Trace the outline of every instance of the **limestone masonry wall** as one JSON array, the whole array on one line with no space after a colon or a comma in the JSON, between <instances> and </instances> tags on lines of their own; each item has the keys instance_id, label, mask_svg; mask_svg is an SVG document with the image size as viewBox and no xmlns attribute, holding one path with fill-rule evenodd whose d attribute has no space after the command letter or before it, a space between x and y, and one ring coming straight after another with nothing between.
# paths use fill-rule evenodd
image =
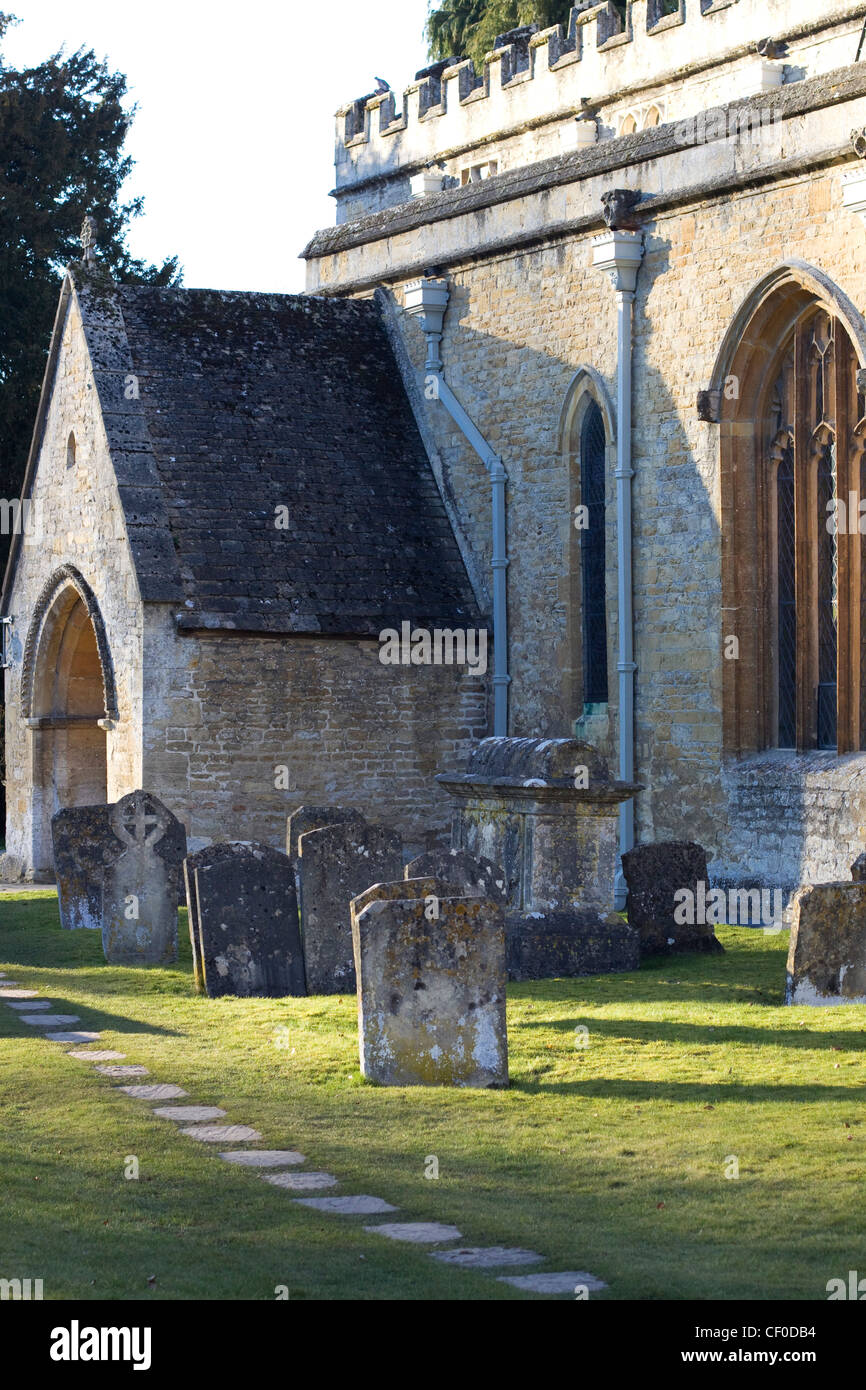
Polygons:
<instances>
[{"instance_id":1,"label":"limestone masonry wall","mask_svg":"<svg viewBox=\"0 0 866 1390\"><path fill-rule=\"evenodd\" d=\"M450 801L433 780L442 767L461 768L474 741L487 733L487 681L455 666L390 666L380 663L378 642L177 634L169 605L147 605L144 644L144 779L186 823L193 850L217 840L256 839L284 849L286 815L301 804L332 804L356 808L371 820L400 830L409 847L425 847L448 836Z\"/></svg>"},{"instance_id":2,"label":"limestone masonry wall","mask_svg":"<svg viewBox=\"0 0 866 1390\"><path fill-rule=\"evenodd\" d=\"M32 533L23 535L8 611L13 620L10 667L5 673L7 786L6 875L22 866L39 877L51 874L52 859L48 831L51 814L60 807L51 785L56 729L26 727L21 706L21 682L24 647L38 597L60 566L73 565L93 589L104 624L113 660L119 713L114 728L100 735L94 724L93 738L106 744L108 800L114 800L141 784L141 609L118 494L76 298L68 301L56 371L56 381L42 440L30 512ZM68 462L69 432L75 433L75 464ZM37 683L52 678L53 672L36 671Z\"/></svg>"}]
</instances>

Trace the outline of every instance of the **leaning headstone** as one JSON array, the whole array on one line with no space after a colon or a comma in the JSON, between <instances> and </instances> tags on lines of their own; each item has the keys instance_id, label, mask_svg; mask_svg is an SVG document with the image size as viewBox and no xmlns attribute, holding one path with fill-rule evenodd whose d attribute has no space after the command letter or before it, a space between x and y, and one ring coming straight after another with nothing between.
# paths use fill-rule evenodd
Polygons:
<instances>
[{"instance_id":1,"label":"leaning headstone","mask_svg":"<svg viewBox=\"0 0 866 1390\"><path fill-rule=\"evenodd\" d=\"M140 790L130 794L111 807L111 826L118 843L118 857L105 869L103 878L102 939L106 959L111 965L168 964L177 959L177 904L179 899L182 863L186 853L186 834L183 826L153 794Z\"/></svg>"},{"instance_id":2,"label":"leaning headstone","mask_svg":"<svg viewBox=\"0 0 866 1390\"><path fill-rule=\"evenodd\" d=\"M297 876L299 855L299 842L301 835L311 830L324 828L331 825L353 823L363 827L365 823L363 815L355 810L337 807L309 806L301 806L288 816L286 831L286 852Z\"/></svg>"},{"instance_id":3,"label":"leaning headstone","mask_svg":"<svg viewBox=\"0 0 866 1390\"><path fill-rule=\"evenodd\" d=\"M219 855L206 850L189 858L193 865L195 914L198 926L201 968L206 992L211 997L230 995L245 997L279 997L306 994L294 877L289 857L260 843L221 845Z\"/></svg>"},{"instance_id":4,"label":"leaning headstone","mask_svg":"<svg viewBox=\"0 0 866 1390\"><path fill-rule=\"evenodd\" d=\"M497 1087L508 1085L506 1014L506 962L503 906L487 899L444 897L433 905L423 900L378 899L371 902L354 920L353 939L358 985L359 1044L362 1074L384 1085L434 1085Z\"/></svg>"},{"instance_id":5,"label":"leaning headstone","mask_svg":"<svg viewBox=\"0 0 866 1390\"><path fill-rule=\"evenodd\" d=\"M408 864L404 871L405 880L428 877L436 878L451 886L453 896L484 897L505 904L508 894L508 887L504 870L487 859L476 857L463 850L452 848L444 848L423 853Z\"/></svg>"},{"instance_id":6,"label":"leaning headstone","mask_svg":"<svg viewBox=\"0 0 866 1390\"><path fill-rule=\"evenodd\" d=\"M184 858L183 865L183 876L188 914L188 924L192 954L195 986L197 992L205 993L205 986L202 962L200 924L199 919L195 873L197 868L217 861L222 858L231 858L231 845L226 841L209 846Z\"/></svg>"},{"instance_id":7,"label":"leaning headstone","mask_svg":"<svg viewBox=\"0 0 866 1390\"><path fill-rule=\"evenodd\" d=\"M117 854L118 846L110 824L111 806L105 804L61 809L52 817L51 828L61 927L65 929L102 929L102 883L106 851L111 859Z\"/></svg>"},{"instance_id":8,"label":"leaning headstone","mask_svg":"<svg viewBox=\"0 0 866 1390\"><path fill-rule=\"evenodd\" d=\"M866 882L839 882L804 886L796 891L789 907L791 930L787 967L786 1003L827 1006L866 1002Z\"/></svg>"},{"instance_id":9,"label":"leaning headstone","mask_svg":"<svg viewBox=\"0 0 866 1390\"><path fill-rule=\"evenodd\" d=\"M307 986L310 994L352 992L356 986L350 901L374 884L399 880L402 874L402 847L399 835L385 828L348 822L306 832L299 839L299 870L302 936Z\"/></svg>"},{"instance_id":10,"label":"leaning headstone","mask_svg":"<svg viewBox=\"0 0 866 1390\"><path fill-rule=\"evenodd\" d=\"M866 852L861 852L854 861L851 867L851 877L853 882L866 882Z\"/></svg>"},{"instance_id":11,"label":"leaning headstone","mask_svg":"<svg viewBox=\"0 0 866 1390\"><path fill-rule=\"evenodd\" d=\"M671 841L639 845L622 855L622 867L628 890L627 908L629 924L639 932L641 955L689 952L719 952L724 949L715 936L712 924L699 922L699 907L706 897L708 880L706 851L696 843ZM688 902L696 906L693 912L688 911ZM692 896L688 899L682 896L683 890Z\"/></svg>"}]
</instances>

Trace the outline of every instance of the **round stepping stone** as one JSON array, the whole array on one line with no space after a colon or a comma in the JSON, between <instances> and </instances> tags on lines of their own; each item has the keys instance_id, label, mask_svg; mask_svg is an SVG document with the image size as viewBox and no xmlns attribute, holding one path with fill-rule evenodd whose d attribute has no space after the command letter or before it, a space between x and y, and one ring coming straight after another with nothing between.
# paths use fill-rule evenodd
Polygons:
<instances>
[{"instance_id":1,"label":"round stepping stone","mask_svg":"<svg viewBox=\"0 0 866 1390\"><path fill-rule=\"evenodd\" d=\"M102 1074L114 1077L133 1076L144 1076L150 1074L148 1069L141 1065L129 1064L131 1065L99 1065L95 1067L96 1071ZM76 1055L71 1053L67 1055Z\"/></svg>"},{"instance_id":2,"label":"round stepping stone","mask_svg":"<svg viewBox=\"0 0 866 1390\"><path fill-rule=\"evenodd\" d=\"M261 1139L261 1134L256 1130L250 1127L242 1125L225 1126L213 1125L199 1125L179 1131L183 1134L198 1141L208 1143L231 1142L253 1142Z\"/></svg>"},{"instance_id":3,"label":"round stepping stone","mask_svg":"<svg viewBox=\"0 0 866 1390\"><path fill-rule=\"evenodd\" d=\"M53 1007L51 1001L45 1000L35 1000L27 1002L7 1000L8 1007L20 1012L29 1012L50 1010Z\"/></svg>"},{"instance_id":4,"label":"round stepping stone","mask_svg":"<svg viewBox=\"0 0 866 1390\"><path fill-rule=\"evenodd\" d=\"M162 1118L178 1122L191 1123L213 1120L225 1117L227 1112L217 1107L209 1106L170 1106L154 1108L153 1113Z\"/></svg>"},{"instance_id":5,"label":"round stepping stone","mask_svg":"<svg viewBox=\"0 0 866 1390\"><path fill-rule=\"evenodd\" d=\"M319 1211L336 1214L353 1215L368 1215L394 1211L399 1209L377 1197L366 1195L319 1198L297 1198L293 1199L296 1204L303 1205Z\"/></svg>"},{"instance_id":6,"label":"round stepping stone","mask_svg":"<svg viewBox=\"0 0 866 1390\"><path fill-rule=\"evenodd\" d=\"M243 1166L258 1168L275 1167L280 1167L291 1164L302 1164L306 1160L300 1152L289 1150L239 1150L223 1152L218 1156L225 1161Z\"/></svg>"},{"instance_id":7,"label":"round stepping stone","mask_svg":"<svg viewBox=\"0 0 866 1390\"><path fill-rule=\"evenodd\" d=\"M390 1239L417 1244L430 1244L461 1239L461 1233L457 1227L436 1222L422 1223L400 1222L402 1223L388 1223L376 1226L365 1227L365 1230L383 1235Z\"/></svg>"},{"instance_id":8,"label":"round stepping stone","mask_svg":"<svg viewBox=\"0 0 866 1390\"><path fill-rule=\"evenodd\" d=\"M264 1180L278 1187L291 1190L320 1190L338 1185L338 1180L331 1174L324 1172L287 1172L272 1174L262 1174Z\"/></svg>"},{"instance_id":9,"label":"round stepping stone","mask_svg":"<svg viewBox=\"0 0 866 1390\"><path fill-rule=\"evenodd\" d=\"M52 1028L76 1023L80 1021L80 1016L45 1013L32 1015L25 1013L20 1015L21 1020L30 1026Z\"/></svg>"},{"instance_id":10,"label":"round stepping stone","mask_svg":"<svg viewBox=\"0 0 866 1390\"><path fill-rule=\"evenodd\" d=\"M2 993L0 997L5 996L7 991L19 988L19 982L12 980L5 980L0 981L0 986L2 986Z\"/></svg>"},{"instance_id":11,"label":"round stepping stone","mask_svg":"<svg viewBox=\"0 0 866 1390\"><path fill-rule=\"evenodd\" d=\"M0 998L5 999L26 999L37 998L39 991L33 990L7 987L0 990Z\"/></svg>"},{"instance_id":12,"label":"round stepping stone","mask_svg":"<svg viewBox=\"0 0 866 1390\"><path fill-rule=\"evenodd\" d=\"M498 1276L498 1282L503 1282L531 1292L555 1294L574 1294L578 1287L584 1287L589 1291L597 1291L608 1287L605 1283L588 1273L581 1271L539 1273L525 1276Z\"/></svg>"},{"instance_id":13,"label":"round stepping stone","mask_svg":"<svg viewBox=\"0 0 866 1390\"><path fill-rule=\"evenodd\" d=\"M44 1036L48 1039L64 1043L85 1043L98 1040L101 1036L101 1032L77 1031L48 1031Z\"/></svg>"},{"instance_id":14,"label":"round stepping stone","mask_svg":"<svg viewBox=\"0 0 866 1390\"><path fill-rule=\"evenodd\" d=\"M431 1252L430 1258L461 1267L476 1268L486 1268L527 1265L541 1262L545 1257L529 1250L494 1246L495 1247L473 1247Z\"/></svg>"},{"instance_id":15,"label":"round stepping stone","mask_svg":"<svg viewBox=\"0 0 866 1390\"><path fill-rule=\"evenodd\" d=\"M77 1051L70 1051L65 1055L79 1060L91 1062L99 1062L117 1060L121 1060L125 1058L126 1054L111 1050L96 1050L91 1052Z\"/></svg>"},{"instance_id":16,"label":"round stepping stone","mask_svg":"<svg viewBox=\"0 0 866 1390\"><path fill-rule=\"evenodd\" d=\"M188 1092L173 1084L147 1084L141 1085L120 1086L116 1089L136 1099L155 1101L169 1100L188 1096Z\"/></svg>"}]
</instances>

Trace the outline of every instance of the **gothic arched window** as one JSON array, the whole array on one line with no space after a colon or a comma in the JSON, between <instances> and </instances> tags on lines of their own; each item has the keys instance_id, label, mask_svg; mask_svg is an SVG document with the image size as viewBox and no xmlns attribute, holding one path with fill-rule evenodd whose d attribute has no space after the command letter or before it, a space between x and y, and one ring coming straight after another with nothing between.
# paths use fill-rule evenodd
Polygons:
<instances>
[{"instance_id":1,"label":"gothic arched window","mask_svg":"<svg viewBox=\"0 0 866 1390\"><path fill-rule=\"evenodd\" d=\"M770 529L770 591L776 598L765 618L771 655L774 717L768 741L780 747L850 750L866 746L866 691L861 680L861 625L866 567L863 563L860 500L865 497L862 447L864 400L857 390L855 353L842 323L822 309L803 317L780 355L768 402L769 441L765 450L769 506L775 510L775 524Z\"/></svg>"},{"instance_id":2,"label":"gothic arched window","mask_svg":"<svg viewBox=\"0 0 866 1390\"><path fill-rule=\"evenodd\" d=\"M778 266L750 294L733 321L717 362L721 459L721 526L724 743L730 753L772 748L850 752L866 748L866 407L858 368L866 353L866 325L843 294L821 272L797 262Z\"/></svg>"},{"instance_id":3,"label":"gothic arched window","mask_svg":"<svg viewBox=\"0 0 866 1390\"><path fill-rule=\"evenodd\" d=\"M580 436L580 465L581 503L585 510L587 525L581 532L581 553L584 703L605 703L608 699L608 678L605 568L605 530L606 444L603 418L598 404L592 400L584 413Z\"/></svg>"}]
</instances>

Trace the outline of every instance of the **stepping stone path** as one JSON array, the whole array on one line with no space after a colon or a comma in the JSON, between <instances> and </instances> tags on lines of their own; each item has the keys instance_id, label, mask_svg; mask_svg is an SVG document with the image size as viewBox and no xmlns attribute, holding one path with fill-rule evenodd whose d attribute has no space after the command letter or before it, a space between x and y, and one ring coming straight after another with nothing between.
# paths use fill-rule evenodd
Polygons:
<instances>
[{"instance_id":1,"label":"stepping stone path","mask_svg":"<svg viewBox=\"0 0 866 1390\"><path fill-rule=\"evenodd\" d=\"M322 1198L294 1198L296 1204L305 1206L324 1212L346 1215L369 1215L395 1211L399 1209L377 1197L365 1195Z\"/></svg>"},{"instance_id":2,"label":"stepping stone path","mask_svg":"<svg viewBox=\"0 0 866 1390\"><path fill-rule=\"evenodd\" d=\"M141 1076L150 1075L149 1071L146 1067L139 1065L99 1065L94 1068L98 1072L105 1075L118 1077L123 1076ZM86 1057L86 1054L78 1054L78 1055ZM70 1056L75 1055L70 1052Z\"/></svg>"},{"instance_id":3,"label":"stepping stone path","mask_svg":"<svg viewBox=\"0 0 866 1390\"><path fill-rule=\"evenodd\" d=\"M585 1288L589 1292L598 1291L608 1287L605 1283L588 1273L581 1271L539 1273L523 1276L498 1276L498 1281L532 1292L556 1294L573 1294L579 1289Z\"/></svg>"},{"instance_id":4,"label":"stepping stone path","mask_svg":"<svg viewBox=\"0 0 866 1390\"><path fill-rule=\"evenodd\" d=\"M21 1021L31 1026L51 1028L62 1025L69 1025L80 1021L80 1016L46 1013L32 1015L28 1014L19 1015Z\"/></svg>"},{"instance_id":5,"label":"stepping stone path","mask_svg":"<svg viewBox=\"0 0 866 1390\"><path fill-rule=\"evenodd\" d=\"M116 1051L110 1050L97 1050L92 1052L76 1051L70 1051L65 1055L79 1060L91 1062L98 1062L119 1061L124 1059L126 1055Z\"/></svg>"},{"instance_id":6,"label":"stepping stone path","mask_svg":"<svg viewBox=\"0 0 866 1390\"><path fill-rule=\"evenodd\" d=\"M301 1173L285 1172L287 1173L263 1174L264 1180L275 1186L291 1190L320 1190L338 1185L338 1179L329 1173L323 1172L311 1172Z\"/></svg>"},{"instance_id":7,"label":"stepping stone path","mask_svg":"<svg viewBox=\"0 0 866 1390\"><path fill-rule=\"evenodd\" d=\"M101 1036L101 1032L78 1031L66 1032L54 1031L45 1033L46 1037L54 1041L66 1043L85 1043L98 1040Z\"/></svg>"},{"instance_id":8,"label":"stepping stone path","mask_svg":"<svg viewBox=\"0 0 866 1390\"><path fill-rule=\"evenodd\" d=\"M239 1150L220 1153L219 1157L225 1161L242 1166L259 1168L266 1167L277 1167L287 1164L300 1164L306 1161L303 1155L296 1151L290 1150L261 1150L255 1151Z\"/></svg>"},{"instance_id":9,"label":"stepping stone path","mask_svg":"<svg viewBox=\"0 0 866 1390\"><path fill-rule=\"evenodd\" d=\"M256 1130L248 1126L240 1125L221 1126L217 1125L198 1125L179 1131L184 1135L204 1143L241 1142L252 1142L261 1139L261 1134Z\"/></svg>"},{"instance_id":10,"label":"stepping stone path","mask_svg":"<svg viewBox=\"0 0 866 1390\"><path fill-rule=\"evenodd\" d=\"M494 1247L473 1247L431 1252L430 1258L449 1264L470 1268L489 1268L525 1265L542 1262L545 1257L535 1252L523 1249L492 1246Z\"/></svg>"},{"instance_id":11,"label":"stepping stone path","mask_svg":"<svg viewBox=\"0 0 866 1390\"><path fill-rule=\"evenodd\" d=\"M202 1122L226 1117L226 1111L217 1107L207 1106L170 1106L154 1108L153 1113L159 1117L181 1123L189 1123Z\"/></svg>"},{"instance_id":12,"label":"stepping stone path","mask_svg":"<svg viewBox=\"0 0 866 1390\"><path fill-rule=\"evenodd\" d=\"M20 988L1 974L0 1000L17 1011L22 1021L45 1029L43 1037L62 1042L93 1042L102 1035L94 1031L60 1032L55 1025L78 1021L77 1017L40 1012L51 1008L50 1000L33 1003L15 1002L35 999L39 991ZM430 1257L453 1267L483 1270L541 1263L545 1257L531 1250L498 1246L453 1247L430 1252ZM553 1296L605 1290L606 1283L585 1271L550 1271L524 1275L498 1275L496 1279L526 1292ZM458 1227L438 1222L388 1222L365 1226L364 1231L396 1241L414 1245L454 1243L462 1238ZM359 1194L336 1197L294 1197L291 1202L320 1212L346 1216L374 1216L400 1210L380 1197ZM218 1155L223 1161L237 1166L260 1170L294 1167L306 1162L304 1155L292 1149L226 1150ZM284 1171L259 1173L271 1186L292 1192L319 1191L339 1185L339 1178L325 1171L296 1172ZM261 1140L260 1132L248 1126L196 1123L178 1132L204 1143L251 1143ZM68 1051L67 1056L96 1065L95 1071L113 1078L150 1075L148 1068L137 1064L102 1065L123 1062L126 1054L106 1049L87 1051ZM185 1126L190 1122L223 1118L227 1112L216 1106L153 1106L153 1115ZM189 1092L169 1082L117 1086L113 1088L137 1100L162 1101L186 1098Z\"/></svg>"},{"instance_id":13,"label":"stepping stone path","mask_svg":"<svg viewBox=\"0 0 866 1390\"><path fill-rule=\"evenodd\" d=\"M117 1089L136 1099L157 1101L168 1100L187 1096L188 1092L175 1085L169 1084L146 1084L117 1087Z\"/></svg>"},{"instance_id":14,"label":"stepping stone path","mask_svg":"<svg viewBox=\"0 0 866 1390\"><path fill-rule=\"evenodd\" d=\"M436 1222L420 1223L405 1222L364 1227L367 1231L385 1236L390 1239L415 1244L430 1244L456 1240L461 1238L461 1232L454 1226Z\"/></svg>"}]
</instances>

